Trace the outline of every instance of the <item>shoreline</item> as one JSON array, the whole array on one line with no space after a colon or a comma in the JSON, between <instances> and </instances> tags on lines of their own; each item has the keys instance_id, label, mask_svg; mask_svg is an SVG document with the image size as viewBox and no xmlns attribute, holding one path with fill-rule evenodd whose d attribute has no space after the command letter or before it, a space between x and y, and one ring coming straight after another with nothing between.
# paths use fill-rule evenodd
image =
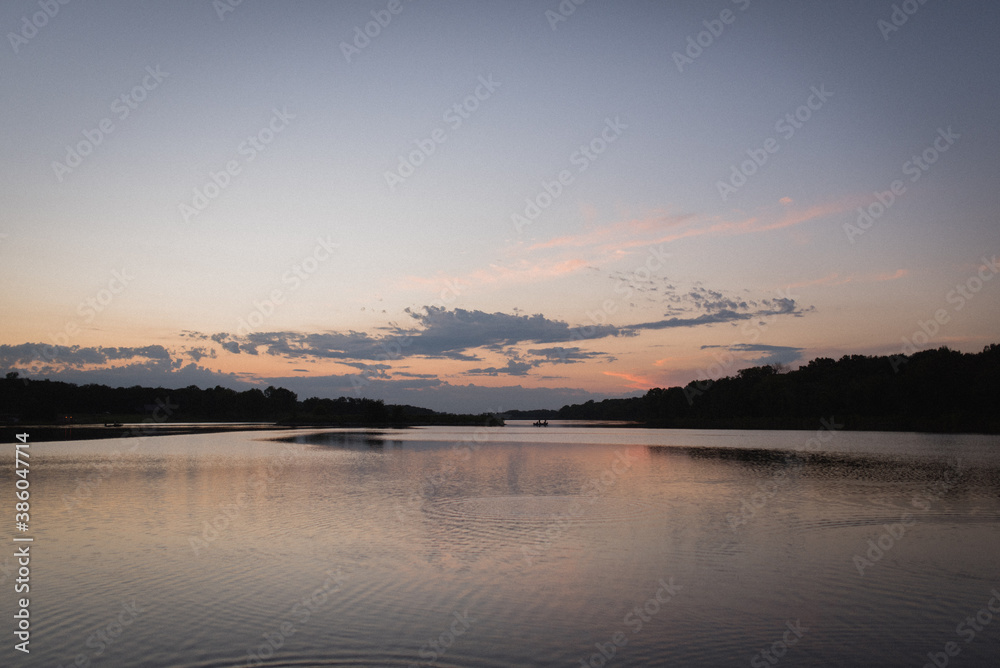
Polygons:
<instances>
[{"instance_id":1,"label":"shoreline","mask_svg":"<svg viewBox=\"0 0 1000 668\"><path fill-rule=\"evenodd\" d=\"M17 434L28 433L32 442L51 442L157 436L165 436L242 431L289 431L301 429L407 429L420 426L478 426L465 424L422 422L411 424L387 424L353 423L336 424L308 423L290 425L278 423L269 424L225 423L214 422L201 425L189 423L173 425L169 423L143 423L127 426L106 426L99 424L78 424L56 425L35 424L15 426L7 425L0 427L0 442L6 443L15 442ZM671 429L705 431L715 430L732 431L813 431L810 427L798 425L735 425L731 424L699 425L676 425L668 426L630 421L619 422L604 420L596 421L592 424L582 424L576 420L569 420L572 424L560 425L557 421L552 427L595 429L614 428L664 430ZM842 431L933 434L978 435L992 436L998 433L989 431L888 428L871 425L845 426L839 427Z\"/></svg>"}]
</instances>

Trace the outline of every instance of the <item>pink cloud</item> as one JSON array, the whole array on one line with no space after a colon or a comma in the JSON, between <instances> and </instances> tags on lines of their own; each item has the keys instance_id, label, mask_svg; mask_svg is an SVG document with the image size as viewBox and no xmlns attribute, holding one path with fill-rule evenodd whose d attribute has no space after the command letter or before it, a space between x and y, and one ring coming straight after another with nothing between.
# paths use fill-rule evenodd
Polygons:
<instances>
[{"instance_id":1,"label":"pink cloud","mask_svg":"<svg viewBox=\"0 0 1000 668\"><path fill-rule=\"evenodd\" d=\"M611 243L623 237L632 237L659 232L665 228L672 228L682 225L695 218L694 214L684 214L680 215L657 215L641 219L634 219L618 222L607 226L590 229L580 234L559 237L532 245L528 250L536 250L569 246L576 247L598 246Z\"/></svg>"},{"instance_id":2,"label":"pink cloud","mask_svg":"<svg viewBox=\"0 0 1000 668\"><path fill-rule=\"evenodd\" d=\"M655 381L649 379L645 377L637 375L624 373L619 373L604 371L603 374L605 375L625 379L635 389L649 389L655 385Z\"/></svg>"},{"instance_id":3,"label":"pink cloud","mask_svg":"<svg viewBox=\"0 0 1000 668\"><path fill-rule=\"evenodd\" d=\"M904 277L908 275L909 271L905 269L899 269L895 272L890 274L888 273L879 274L873 277L871 280L876 281L887 281L896 280Z\"/></svg>"},{"instance_id":4,"label":"pink cloud","mask_svg":"<svg viewBox=\"0 0 1000 668\"><path fill-rule=\"evenodd\" d=\"M780 212L766 212L735 221L716 219L700 219L696 214L665 215L661 214L645 218L620 221L603 227L593 228L579 234L562 236L529 246L529 251L566 247L596 247L605 251L622 252L632 248L672 242L687 238L702 236L725 236L765 232L791 227L846 211L853 207L853 202L839 201L815 205L804 209L790 208L791 198L782 198L781 202L786 207Z\"/></svg>"}]
</instances>

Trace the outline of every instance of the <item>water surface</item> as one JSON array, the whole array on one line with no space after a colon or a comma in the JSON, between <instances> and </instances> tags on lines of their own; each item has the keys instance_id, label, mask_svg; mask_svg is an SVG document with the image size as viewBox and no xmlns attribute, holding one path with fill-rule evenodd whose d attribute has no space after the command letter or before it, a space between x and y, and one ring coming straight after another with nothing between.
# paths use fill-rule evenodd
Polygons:
<instances>
[{"instance_id":1,"label":"water surface","mask_svg":"<svg viewBox=\"0 0 1000 668\"><path fill-rule=\"evenodd\" d=\"M687 431L551 426L543 430L516 422L504 428L440 428L222 433L32 445L31 656L15 652L9 639L0 652L2 665L47 666L387 666L774 665L761 652L780 663L799 666L922 666L953 641L958 651L950 666L994 666L1000 653L1000 623L986 607L1000 586L1000 443L996 437L842 432ZM5 608L13 609L11 560L1 561ZM11 456L4 456L3 489L13 489ZM963 621L983 610L976 630Z\"/></svg>"}]
</instances>

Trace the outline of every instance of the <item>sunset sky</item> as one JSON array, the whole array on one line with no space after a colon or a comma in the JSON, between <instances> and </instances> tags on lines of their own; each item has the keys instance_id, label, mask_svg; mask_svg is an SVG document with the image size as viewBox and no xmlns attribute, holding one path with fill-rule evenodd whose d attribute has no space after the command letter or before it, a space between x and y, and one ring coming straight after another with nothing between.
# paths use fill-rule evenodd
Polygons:
<instances>
[{"instance_id":1,"label":"sunset sky","mask_svg":"<svg viewBox=\"0 0 1000 668\"><path fill-rule=\"evenodd\" d=\"M304 397L364 396L452 411L548 408L728 375L748 366L780 362L792 368L817 356L900 353L942 345L972 353L1000 340L1000 183L1000 48L1000 4L994 2L740 1L617 2L245 1L73 2L11 0L0 5L0 61L3 209L0 215L0 276L4 285L0 370L74 382L158 386L284 386Z\"/></svg>"}]
</instances>

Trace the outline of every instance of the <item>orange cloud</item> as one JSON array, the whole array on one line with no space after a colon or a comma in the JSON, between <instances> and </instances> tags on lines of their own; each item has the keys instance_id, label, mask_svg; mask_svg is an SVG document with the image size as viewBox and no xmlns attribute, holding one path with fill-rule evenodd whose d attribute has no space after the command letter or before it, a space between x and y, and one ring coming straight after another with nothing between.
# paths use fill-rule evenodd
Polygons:
<instances>
[{"instance_id":1,"label":"orange cloud","mask_svg":"<svg viewBox=\"0 0 1000 668\"><path fill-rule=\"evenodd\" d=\"M593 228L576 235L568 235L532 245L527 250L536 250L569 246L576 247L598 246L607 244L616 245L612 243L617 239L659 232L663 229L677 227L691 220L696 216L692 214L673 215L657 215L643 219L634 219L618 222L608 226ZM656 243L654 240L640 243Z\"/></svg>"},{"instance_id":2,"label":"orange cloud","mask_svg":"<svg viewBox=\"0 0 1000 668\"><path fill-rule=\"evenodd\" d=\"M528 246L526 250L530 252L558 249L576 253L576 257L549 260L521 259L511 264L494 263L462 276L406 277L396 288L401 289L418 287L443 288L450 282L460 288L464 286L530 283L571 275L589 267L620 258L634 248L660 245L683 239L704 236L726 236L765 232L794 226L843 211L851 204L833 202L800 209L789 207L736 221L700 218L694 214L666 214L659 212L647 217L624 220L600 227L593 227L578 234L564 235Z\"/></svg>"},{"instance_id":3,"label":"orange cloud","mask_svg":"<svg viewBox=\"0 0 1000 668\"><path fill-rule=\"evenodd\" d=\"M565 247L598 247L605 251L621 252L634 247L667 243L686 238L706 235L721 236L765 232L794 226L848 210L852 207L853 203L842 201L819 204L803 209L788 208L793 201L784 197L780 202L786 206L777 216L772 212L748 217L744 220L734 221L715 219L702 219L706 224L698 226L699 218L695 214L669 215L658 215L646 218L621 221L602 227L590 229L580 234L558 237L529 246L528 251Z\"/></svg>"},{"instance_id":4,"label":"orange cloud","mask_svg":"<svg viewBox=\"0 0 1000 668\"><path fill-rule=\"evenodd\" d=\"M876 275L871 279L874 281L887 281L896 280L903 277L907 276L909 273L909 271L905 269L900 269L895 272L891 274L885 273Z\"/></svg>"},{"instance_id":5,"label":"orange cloud","mask_svg":"<svg viewBox=\"0 0 1000 668\"><path fill-rule=\"evenodd\" d=\"M624 373L619 373L604 371L603 374L609 376L621 378L629 382L634 389L649 389L655 385L654 381L641 376Z\"/></svg>"}]
</instances>

